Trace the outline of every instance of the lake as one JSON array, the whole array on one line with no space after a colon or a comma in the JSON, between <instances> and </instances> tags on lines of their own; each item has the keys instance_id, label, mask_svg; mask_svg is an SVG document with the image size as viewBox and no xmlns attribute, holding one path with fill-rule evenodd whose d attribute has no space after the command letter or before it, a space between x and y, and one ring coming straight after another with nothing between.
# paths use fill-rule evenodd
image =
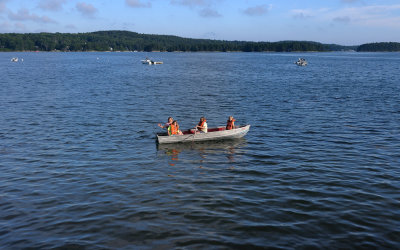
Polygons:
<instances>
[{"instance_id":1,"label":"lake","mask_svg":"<svg viewBox=\"0 0 400 250\"><path fill-rule=\"evenodd\" d=\"M141 53L21 53L0 53L0 233L0 247L7 249L40 248L87 249L190 249L323 248L400 248L400 53ZM236 125L251 124L250 132L240 140L169 145L156 145L155 134L163 130L157 126L171 116L178 121L182 129L193 128L201 116L206 116L209 127L225 125L229 115L235 116ZM161 65L144 65L139 61L147 57L165 63ZM300 67L293 64L300 56L308 60L308 66ZM12 57L19 57L19 62L10 62Z\"/></svg>"}]
</instances>

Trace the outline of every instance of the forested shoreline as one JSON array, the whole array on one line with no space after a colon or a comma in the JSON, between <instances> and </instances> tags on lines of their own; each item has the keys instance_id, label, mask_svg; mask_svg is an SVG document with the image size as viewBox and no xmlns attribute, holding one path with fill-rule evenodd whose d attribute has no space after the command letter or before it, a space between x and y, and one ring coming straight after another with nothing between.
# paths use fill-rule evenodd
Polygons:
<instances>
[{"instance_id":1,"label":"forested shoreline","mask_svg":"<svg viewBox=\"0 0 400 250\"><path fill-rule=\"evenodd\" d=\"M380 43L366 44L358 46L345 46L334 44L325 44L309 41L290 41L268 42L233 41L202 39L183 38L178 36L164 35L140 34L135 32L123 31L97 31L99 32L79 33L6 33L0 34L0 51L4 52L11 51L61 51L65 52L90 51L144 51L149 52L154 51L169 52L178 51L187 52L208 51L237 52L306 52L315 51L319 52L356 50L361 52L368 51L400 51L400 43Z\"/></svg>"},{"instance_id":2,"label":"forested shoreline","mask_svg":"<svg viewBox=\"0 0 400 250\"><path fill-rule=\"evenodd\" d=\"M371 43L360 45L357 49L358 52L400 52L400 43L394 42L383 42L379 43Z\"/></svg>"},{"instance_id":3,"label":"forested shoreline","mask_svg":"<svg viewBox=\"0 0 400 250\"><path fill-rule=\"evenodd\" d=\"M23 34L15 33L10 33L0 34L0 51L103 51L166 51L170 52L174 51L193 52L200 51L265 52L282 52L305 51L330 51L356 49L356 47L335 45L336 44L325 44L309 41L291 41L269 42L232 41L184 38L176 36L162 35L140 34L135 32L123 31L97 31L99 32L81 33L27 33Z\"/></svg>"}]
</instances>

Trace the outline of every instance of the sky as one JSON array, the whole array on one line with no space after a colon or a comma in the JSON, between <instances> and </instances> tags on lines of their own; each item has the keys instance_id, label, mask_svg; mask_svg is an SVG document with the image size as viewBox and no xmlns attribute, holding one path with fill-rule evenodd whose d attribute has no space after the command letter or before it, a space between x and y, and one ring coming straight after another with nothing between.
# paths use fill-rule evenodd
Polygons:
<instances>
[{"instance_id":1,"label":"sky","mask_svg":"<svg viewBox=\"0 0 400 250\"><path fill-rule=\"evenodd\" d=\"M173 35L189 38L201 38L223 40L258 41L273 42L287 40L312 41L345 45L357 45L374 42L400 42L400 0L0 0L0 33L29 33L46 32L79 33L107 30L124 30L147 34Z\"/></svg>"}]
</instances>

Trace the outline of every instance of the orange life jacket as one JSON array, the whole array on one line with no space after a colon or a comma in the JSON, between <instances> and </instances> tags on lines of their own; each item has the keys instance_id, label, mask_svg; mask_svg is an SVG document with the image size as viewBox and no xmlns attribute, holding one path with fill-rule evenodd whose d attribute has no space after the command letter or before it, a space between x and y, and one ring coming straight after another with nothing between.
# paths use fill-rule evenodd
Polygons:
<instances>
[{"instance_id":1,"label":"orange life jacket","mask_svg":"<svg viewBox=\"0 0 400 250\"><path fill-rule=\"evenodd\" d=\"M204 120L199 122L198 126L199 126L203 127L205 122L206 122L206 119L204 119Z\"/></svg>"},{"instance_id":2,"label":"orange life jacket","mask_svg":"<svg viewBox=\"0 0 400 250\"><path fill-rule=\"evenodd\" d=\"M179 125L177 125L171 124L170 127L170 135L177 135L179 130Z\"/></svg>"},{"instance_id":3,"label":"orange life jacket","mask_svg":"<svg viewBox=\"0 0 400 250\"><path fill-rule=\"evenodd\" d=\"M234 125L233 127L235 120L236 119L231 119L233 120L229 120L227 121L226 130L230 130L233 129Z\"/></svg>"}]
</instances>

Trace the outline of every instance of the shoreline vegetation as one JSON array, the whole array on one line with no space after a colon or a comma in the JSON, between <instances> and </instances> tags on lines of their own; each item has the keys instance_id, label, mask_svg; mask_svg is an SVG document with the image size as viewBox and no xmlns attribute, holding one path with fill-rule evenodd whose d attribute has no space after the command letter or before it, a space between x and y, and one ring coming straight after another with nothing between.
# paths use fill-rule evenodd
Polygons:
<instances>
[{"instance_id":1,"label":"shoreline vegetation","mask_svg":"<svg viewBox=\"0 0 400 250\"><path fill-rule=\"evenodd\" d=\"M396 52L400 51L400 43L393 42L373 43L365 44L357 46L345 46L334 44L326 44L310 41L290 41L268 42L232 41L221 40L201 39L184 38L176 36L166 35L140 34L135 32L125 31L96 31L98 32L80 33L4 33L0 34L0 52L30 51L83 52L128 52L132 51L145 52L320 52L343 51L372 52Z\"/></svg>"}]
</instances>

